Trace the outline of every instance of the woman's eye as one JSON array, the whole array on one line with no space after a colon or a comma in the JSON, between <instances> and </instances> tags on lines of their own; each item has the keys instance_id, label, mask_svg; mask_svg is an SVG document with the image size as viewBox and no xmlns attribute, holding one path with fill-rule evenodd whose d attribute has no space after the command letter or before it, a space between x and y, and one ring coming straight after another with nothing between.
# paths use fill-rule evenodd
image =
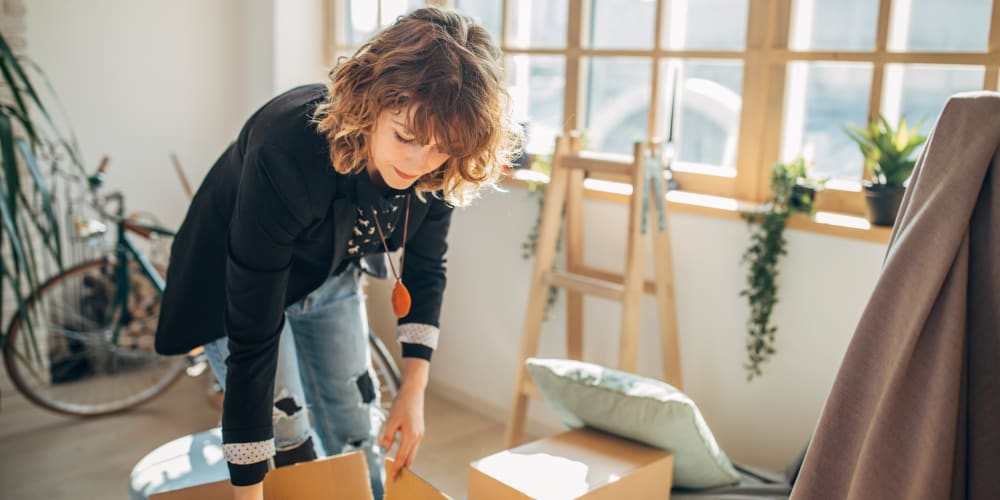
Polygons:
<instances>
[{"instance_id":1,"label":"woman's eye","mask_svg":"<svg viewBox=\"0 0 1000 500\"><path fill-rule=\"evenodd\" d=\"M412 138L408 139L401 136L398 132L394 132L394 134L397 140L402 143L407 145L415 143L415 138Z\"/></svg>"}]
</instances>

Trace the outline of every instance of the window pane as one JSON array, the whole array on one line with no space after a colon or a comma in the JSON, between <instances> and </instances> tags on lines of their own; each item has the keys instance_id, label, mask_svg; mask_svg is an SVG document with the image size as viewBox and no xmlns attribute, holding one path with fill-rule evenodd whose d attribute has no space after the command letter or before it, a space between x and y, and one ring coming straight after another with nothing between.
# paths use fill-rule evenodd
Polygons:
<instances>
[{"instance_id":1,"label":"window pane","mask_svg":"<svg viewBox=\"0 0 1000 500\"><path fill-rule=\"evenodd\" d=\"M510 81L509 90L512 96L515 120L527 124L528 139L526 149L529 153L547 153L553 150L555 136L562 133L563 113L563 99L565 87L565 63L563 57L518 55L508 58Z\"/></svg>"},{"instance_id":2,"label":"window pane","mask_svg":"<svg viewBox=\"0 0 1000 500\"><path fill-rule=\"evenodd\" d=\"M656 2L647 0L593 0L592 9L591 39L587 42L594 48L614 48L649 49L653 48L654 27Z\"/></svg>"},{"instance_id":3,"label":"window pane","mask_svg":"<svg viewBox=\"0 0 1000 500\"><path fill-rule=\"evenodd\" d=\"M358 46L367 42L370 38L379 28L393 23L400 16L414 9L425 5L424 0L350 0L344 2L344 13L340 16L343 35L343 39L338 41L341 45ZM381 13L378 7L381 2Z\"/></svg>"},{"instance_id":4,"label":"window pane","mask_svg":"<svg viewBox=\"0 0 1000 500\"><path fill-rule=\"evenodd\" d=\"M679 162L735 168L742 97L743 63L738 61L704 60L686 60L671 59L662 62L661 75L664 87L662 91L664 107L661 113L665 125L664 129L655 134L669 141L673 140L675 160ZM672 115L674 126L670 125Z\"/></svg>"},{"instance_id":5,"label":"window pane","mask_svg":"<svg viewBox=\"0 0 1000 500\"><path fill-rule=\"evenodd\" d=\"M909 0L894 2L889 44L890 51L985 51L987 46L992 0Z\"/></svg>"},{"instance_id":6,"label":"window pane","mask_svg":"<svg viewBox=\"0 0 1000 500\"><path fill-rule=\"evenodd\" d=\"M588 149L606 152L633 154L633 142L647 138L647 124L650 99L651 61L646 58L591 58L586 73L586 86L589 90L587 99L586 126L589 143Z\"/></svg>"},{"instance_id":7,"label":"window pane","mask_svg":"<svg viewBox=\"0 0 1000 500\"><path fill-rule=\"evenodd\" d=\"M512 47L527 48L560 48L566 46L567 13L567 0L553 0L538 2L527 0L508 0L508 5L511 10L510 20L512 25L508 34L509 38L508 42Z\"/></svg>"},{"instance_id":8,"label":"window pane","mask_svg":"<svg viewBox=\"0 0 1000 500\"><path fill-rule=\"evenodd\" d=\"M748 0L664 0L666 15L662 46L672 49L703 49L742 50L745 46L748 6Z\"/></svg>"},{"instance_id":9,"label":"window pane","mask_svg":"<svg viewBox=\"0 0 1000 500\"><path fill-rule=\"evenodd\" d=\"M502 2L497 0L455 0L455 9L472 17L490 32L496 42L500 43L501 37L502 13Z\"/></svg>"},{"instance_id":10,"label":"window pane","mask_svg":"<svg viewBox=\"0 0 1000 500\"><path fill-rule=\"evenodd\" d=\"M424 0L379 0L381 3L381 26L387 26L395 22L397 18L417 8L425 6ZM371 3L377 3L367 0Z\"/></svg>"},{"instance_id":11,"label":"window pane","mask_svg":"<svg viewBox=\"0 0 1000 500\"><path fill-rule=\"evenodd\" d=\"M378 4L369 0L351 0L345 3L345 10L344 14L341 18L343 22L342 26L345 39L343 41L346 45L357 46L365 43L378 28Z\"/></svg>"},{"instance_id":12,"label":"window pane","mask_svg":"<svg viewBox=\"0 0 1000 500\"><path fill-rule=\"evenodd\" d=\"M872 74L871 64L845 63L811 63L797 62L788 64L782 150L782 159L787 161L800 154L815 162L815 173L820 176L856 181L860 179L863 160L857 147L844 132L844 128L848 123L862 124L866 122Z\"/></svg>"},{"instance_id":13,"label":"window pane","mask_svg":"<svg viewBox=\"0 0 1000 500\"><path fill-rule=\"evenodd\" d=\"M921 129L924 135L931 130L946 101L955 93L982 89L985 69L978 67L912 65L886 65L884 96L882 102L882 112L890 122L898 123L899 117L905 117L910 125L923 121Z\"/></svg>"},{"instance_id":14,"label":"window pane","mask_svg":"<svg viewBox=\"0 0 1000 500\"><path fill-rule=\"evenodd\" d=\"M879 0L795 0L792 13L790 47L794 50L874 50L876 29Z\"/></svg>"}]
</instances>

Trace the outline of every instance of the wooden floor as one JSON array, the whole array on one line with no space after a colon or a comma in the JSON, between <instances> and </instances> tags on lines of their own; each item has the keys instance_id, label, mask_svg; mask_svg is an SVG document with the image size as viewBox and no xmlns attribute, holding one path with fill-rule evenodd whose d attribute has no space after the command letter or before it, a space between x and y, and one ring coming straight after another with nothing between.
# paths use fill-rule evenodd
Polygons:
<instances>
[{"instance_id":1,"label":"wooden floor","mask_svg":"<svg viewBox=\"0 0 1000 500\"><path fill-rule=\"evenodd\" d=\"M126 499L129 473L139 459L159 445L178 437L214 427L220 414L207 397L208 373L194 379L186 377L157 400L123 415L91 419L78 419L56 415L35 407L14 390L4 371L0 379L0 498L24 500L97 499ZM465 497L467 466L470 461L502 449L503 428L501 424L465 410L434 395L432 387L426 401L425 415L427 430L413 470L455 499Z\"/></svg>"}]
</instances>

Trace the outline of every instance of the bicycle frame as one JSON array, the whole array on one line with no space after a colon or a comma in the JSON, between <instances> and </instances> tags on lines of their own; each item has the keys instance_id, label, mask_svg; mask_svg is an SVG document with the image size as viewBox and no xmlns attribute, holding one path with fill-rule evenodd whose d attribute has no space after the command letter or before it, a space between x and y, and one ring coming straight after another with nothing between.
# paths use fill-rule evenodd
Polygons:
<instances>
[{"instance_id":1,"label":"bicycle frame","mask_svg":"<svg viewBox=\"0 0 1000 500\"><path fill-rule=\"evenodd\" d=\"M156 269L152 263L134 244L128 234L131 232L148 239L153 235L174 236L174 232L158 226L138 223L127 218L120 218L117 223L116 247L114 252L115 260L115 280L117 284L117 292L114 301L114 308L121 311L121 321L117 321L111 340L113 344L117 343L119 334L123 326L128 324L132 320L128 307L128 300L130 291L129 270L129 259L135 259L141 271L153 284L158 294L162 295L165 288L165 280Z\"/></svg>"}]
</instances>

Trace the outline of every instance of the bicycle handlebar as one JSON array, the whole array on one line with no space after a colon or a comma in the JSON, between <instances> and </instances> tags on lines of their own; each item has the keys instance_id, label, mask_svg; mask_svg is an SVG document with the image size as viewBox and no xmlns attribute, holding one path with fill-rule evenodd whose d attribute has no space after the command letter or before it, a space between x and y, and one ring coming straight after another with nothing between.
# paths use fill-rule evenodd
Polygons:
<instances>
[{"instance_id":1,"label":"bicycle handlebar","mask_svg":"<svg viewBox=\"0 0 1000 500\"><path fill-rule=\"evenodd\" d=\"M95 173L91 176L87 178L88 186L93 193L103 185L104 176L111 158L106 155L102 157Z\"/></svg>"},{"instance_id":2,"label":"bicycle handlebar","mask_svg":"<svg viewBox=\"0 0 1000 500\"><path fill-rule=\"evenodd\" d=\"M90 204L101 217L117 222L121 222L125 220L124 194L120 191L115 191L102 196L99 192L104 182L104 175L107 171L110 160L110 156L106 155L102 157L94 174L86 179L91 195ZM110 212L106 207L113 203L117 203L114 213Z\"/></svg>"},{"instance_id":3,"label":"bicycle handlebar","mask_svg":"<svg viewBox=\"0 0 1000 500\"><path fill-rule=\"evenodd\" d=\"M99 193L104 181L104 175L107 170L110 160L109 156L105 155L101 160L94 174L87 179L91 198L89 204L102 218L124 226L126 230L148 239L154 234L163 235L173 235L172 231L153 225L138 223L126 215L124 193L120 191L114 191L103 195ZM113 212L106 207L116 203Z\"/></svg>"}]
</instances>

